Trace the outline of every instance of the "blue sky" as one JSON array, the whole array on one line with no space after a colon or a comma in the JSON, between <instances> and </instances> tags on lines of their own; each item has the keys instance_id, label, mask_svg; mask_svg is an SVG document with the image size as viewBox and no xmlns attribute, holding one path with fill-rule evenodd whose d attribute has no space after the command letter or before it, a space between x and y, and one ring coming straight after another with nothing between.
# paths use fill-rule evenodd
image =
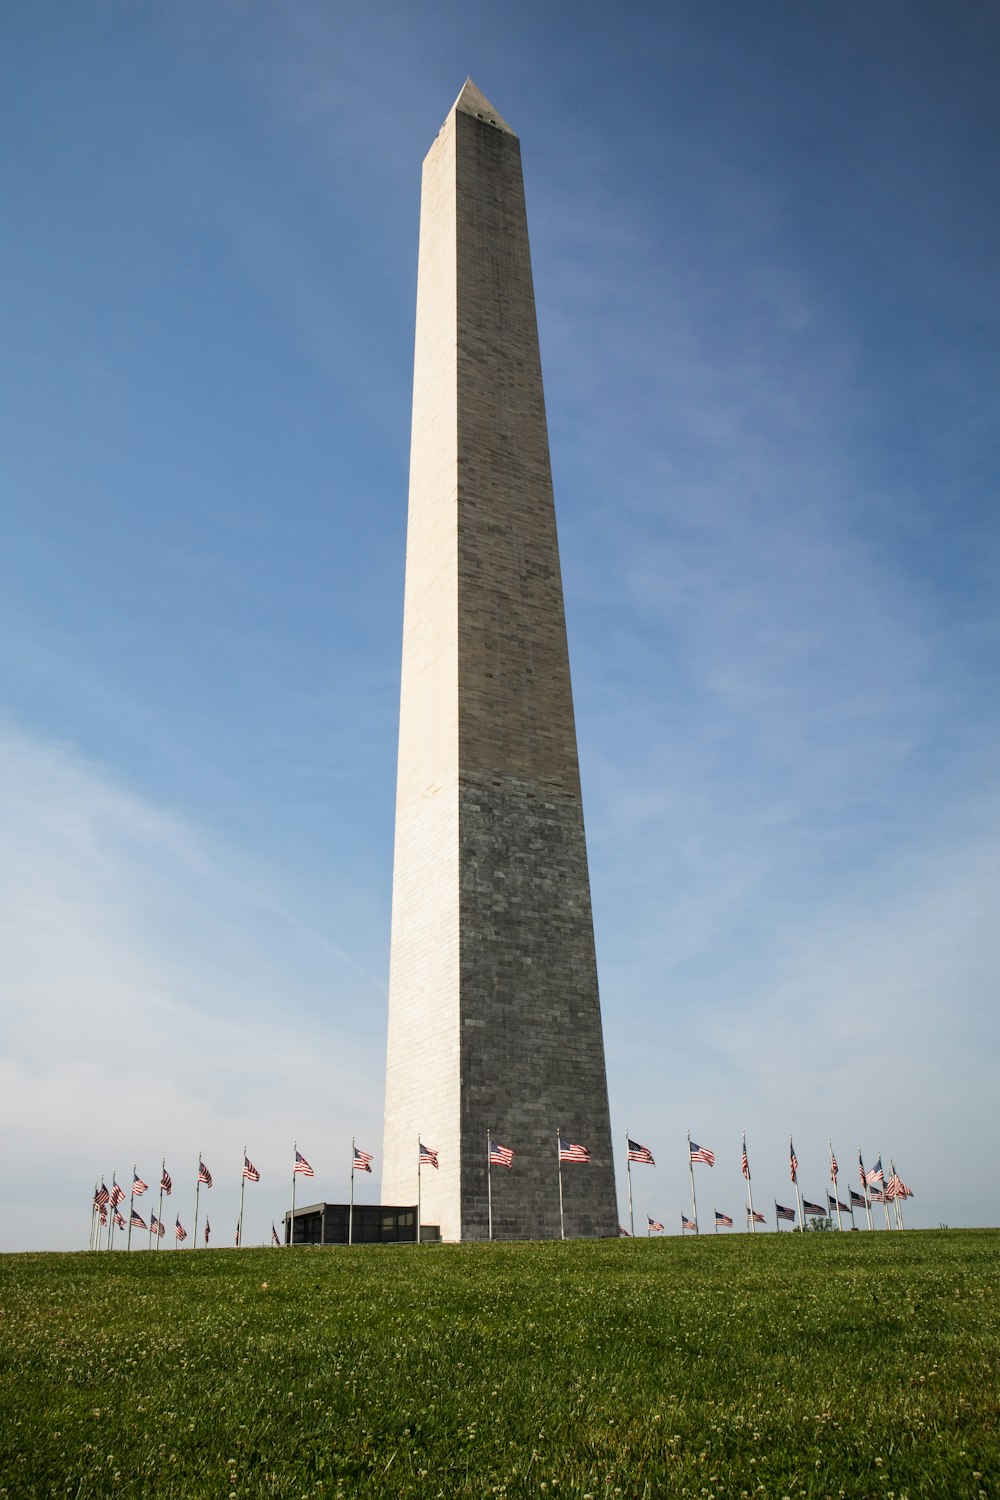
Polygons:
<instances>
[{"instance_id":1,"label":"blue sky","mask_svg":"<svg viewBox=\"0 0 1000 1500\"><path fill-rule=\"evenodd\" d=\"M883 1150L914 1189L908 1223L996 1224L1000 843L997 448L999 15L990 5L525 5L431 4L91 3L6 7L0 26L4 401L0 432L0 1113L0 1248L80 1246L95 1174L174 1173L173 1211L190 1218L198 1150L216 1175L210 1208L220 1243L233 1237L244 1141L263 1178L248 1194L247 1239L261 1240L286 1206L292 1138L317 1166L316 1196L344 1196L351 1137L379 1151L420 163L468 73L521 135L572 655L616 1144L629 1128L658 1158L635 1174L636 1206L675 1227L687 1204L686 1131L718 1153L701 1175L703 1208L741 1214L740 1133L747 1132L757 1206L788 1198L787 1139L794 1132L806 1197L824 1193L828 1136L843 1166Z\"/></svg>"}]
</instances>

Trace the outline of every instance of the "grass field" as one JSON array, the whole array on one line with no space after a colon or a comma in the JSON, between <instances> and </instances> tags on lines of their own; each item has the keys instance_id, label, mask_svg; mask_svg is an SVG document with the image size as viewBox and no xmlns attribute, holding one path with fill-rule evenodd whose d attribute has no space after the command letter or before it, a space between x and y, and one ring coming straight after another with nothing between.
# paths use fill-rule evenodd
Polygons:
<instances>
[{"instance_id":1,"label":"grass field","mask_svg":"<svg viewBox=\"0 0 1000 1500\"><path fill-rule=\"evenodd\" d=\"M521 1245L23 1255L0 1257L2 1420L0 1496L503 1496L590 1497L647 1496L890 1497L999 1495L1000 1231L911 1232L779 1235Z\"/></svg>"}]
</instances>

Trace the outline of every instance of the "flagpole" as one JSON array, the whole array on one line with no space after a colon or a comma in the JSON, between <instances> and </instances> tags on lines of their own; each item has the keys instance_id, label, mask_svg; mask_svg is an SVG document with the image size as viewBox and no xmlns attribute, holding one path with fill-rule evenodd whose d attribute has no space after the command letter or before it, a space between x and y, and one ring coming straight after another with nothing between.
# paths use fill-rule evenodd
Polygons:
<instances>
[{"instance_id":1,"label":"flagpole","mask_svg":"<svg viewBox=\"0 0 1000 1500\"><path fill-rule=\"evenodd\" d=\"M861 1153L861 1146L859 1142L858 1150L859 1170L861 1178L862 1190L866 1210L868 1230L872 1230L873 1226L867 1180L863 1167L863 1161Z\"/></svg>"},{"instance_id":2,"label":"flagpole","mask_svg":"<svg viewBox=\"0 0 1000 1500\"><path fill-rule=\"evenodd\" d=\"M634 1222L632 1190L631 1169L631 1156L629 1148L629 1133L627 1130L627 1164L628 1192L630 1219L630 1229L632 1237L634 1237Z\"/></svg>"},{"instance_id":3,"label":"flagpole","mask_svg":"<svg viewBox=\"0 0 1000 1500\"><path fill-rule=\"evenodd\" d=\"M776 1228L776 1232L780 1232L780 1219L777 1213L777 1203L774 1199L775 1216Z\"/></svg>"},{"instance_id":4,"label":"flagpole","mask_svg":"<svg viewBox=\"0 0 1000 1500\"><path fill-rule=\"evenodd\" d=\"M838 1229L843 1233L839 1195L839 1190L837 1182L837 1176L833 1169L835 1158L832 1146L832 1139L828 1137L828 1144L830 1153L831 1167L831 1180L834 1186L834 1193L837 1209Z\"/></svg>"},{"instance_id":5,"label":"flagpole","mask_svg":"<svg viewBox=\"0 0 1000 1500\"><path fill-rule=\"evenodd\" d=\"M132 1212L134 1204L134 1186L136 1173L137 1163L134 1162L132 1188L130 1194L130 1199L129 1220L127 1234L127 1241L126 1250L130 1251L130 1246L132 1226Z\"/></svg>"},{"instance_id":6,"label":"flagpole","mask_svg":"<svg viewBox=\"0 0 1000 1500\"><path fill-rule=\"evenodd\" d=\"M293 1144L293 1166L292 1181L291 1204L291 1217L288 1242L290 1247L294 1245L295 1200L296 1192L296 1179L298 1175L296 1171L297 1157L297 1139Z\"/></svg>"},{"instance_id":7,"label":"flagpole","mask_svg":"<svg viewBox=\"0 0 1000 1500\"><path fill-rule=\"evenodd\" d=\"M198 1152L198 1181L195 1182L195 1231L190 1242L190 1247L193 1250L198 1250L198 1200L201 1195L201 1152Z\"/></svg>"},{"instance_id":8,"label":"flagpole","mask_svg":"<svg viewBox=\"0 0 1000 1500\"><path fill-rule=\"evenodd\" d=\"M245 1186L246 1182L245 1168L247 1157L247 1148L245 1144L244 1149L244 1165L241 1175L241 1195L240 1210L237 1234L238 1237L237 1242L239 1247L242 1247L242 1229L244 1209Z\"/></svg>"},{"instance_id":9,"label":"flagpole","mask_svg":"<svg viewBox=\"0 0 1000 1500\"><path fill-rule=\"evenodd\" d=\"M95 1179L94 1193L91 1204L91 1218L89 1228L88 1251L93 1250L95 1219L99 1217L99 1212L97 1202L97 1197L99 1189L98 1183Z\"/></svg>"},{"instance_id":10,"label":"flagpole","mask_svg":"<svg viewBox=\"0 0 1000 1500\"><path fill-rule=\"evenodd\" d=\"M564 1224L564 1213L563 1192L561 1172L561 1127L557 1127L557 1166L559 1191L560 1225L560 1236L563 1241L565 1239Z\"/></svg>"},{"instance_id":11,"label":"flagpole","mask_svg":"<svg viewBox=\"0 0 1000 1500\"><path fill-rule=\"evenodd\" d=\"M165 1157L163 1157L161 1167L161 1179L159 1196L158 1223L162 1226L162 1206L164 1193L163 1180L165 1172ZM160 1248L162 1236L157 1232L156 1249Z\"/></svg>"},{"instance_id":12,"label":"flagpole","mask_svg":"<svg viewBox=\"0 0 1000 1500\"><path fill-rule=\"evenodd\" d=\"M800 1230L804 1230L804 1220L801 1196L797 1179L797 1163L793 1179L793 1184L795 1187L798 1207L799 1225ZM794 1154L792 1137L790 1135L790 1164Z\"/></svg>"},{"instance_id":13,"label":"flagpole","mask_svg":"<svg viewBox=\"0 0 1000 1500\"><path fill-rule=\"evenodd\" d=\"M746 1175L750 1214L750 1224L751 1232L755 1234L755 1224L752 1194L751 1178L748 1159L746 1152L746 1140L744 1131L743 1136L743 1157L746 1164Z\"/></svg>"},{"instance_id":14,"label":"flagpole","mask_svg":"<svg viewBox=\"0 0 1000 1500\"><path fill-rule=\"evenodd\" d=\"M900 1211L900 1195L894 1186L894 1197L892 1197L892 1212L897 1223L897 1229L903 1229L903 1216ZM892 1181L895 1185L895 1176L897 1176L897 1164L889 1156L889 1168L892 1174Z\"/></svg>"},{"instance_id":15,"label":"flagpole","mask_svg":"<svg viewBox=\"0 0 1000 1500\"><path fill-rule=\"evenodd\" d=\"M890 1231L891 1227L889 1216L888 1204L885 1197L885 1191L886 1183L883 1167L882 1180L882 1202L885 1218L885 1229ZM877 1160L881 1165L882 1157L880 1149Z\"/></svg>"},{"instance_id":16,"label":"flagpole","mask_svg":"<svg viewBox=\"0 0 1000 1500\"><path fill-rule=\"evenodd\" d=\"M418 1192L417 1215L417 1245L419 1246L421 1242L421 1162L420 1137L418 1133Z\"/></svg>"},{"instance_id":17,"label":"flagpole","mask_svg":"<svg viewBox=\"0 0 1000 1500\"><path fill-rule=\"evenodd\" d=\"M691 1142L690 1131L687 1136L689 1149L688 1153L689 1161L689 1168L691 1180L692 1204L694 1223L694 1227L696 1235L700 1233L698 1222L696 1200L695 1181L693 1169L693 1163L691 1159Z\"/></svg>"},{"instance_id":18,"label":"flagpole","mask_svg":"<svg viewBox=\"0 0 1000 1500\"><path fill-rule=\"evenodd\" d=\"M897 1207L900 1229L905 1229L905 1223L903 1214L903 1210L905 1199L905 1194L898 1194L894 1201ZM893 1161L892 1166L893 1175L896 1176L896 1169Z\"/></svg>"},{"instance_id":19,"label":"flagpole","mask_svg":"<svg viewBox=\"0 0 1000 1500\"><path fill-rule=\"evenodd\" d=\"M113 1251L113 1242L114 1216L117 1205L112 1201L116 1184L116 1174L112 1173L113 1179L112 1194L108 1205L109 1231L107 1248Z\"/></svg>"},{"instance_id":20,"label":"flagpole","mask_svg":"<svg viewBox=\"0 0 1000 1500\"><path fill-rule=\"evenodd\" d=\"M491 1165L491 1128L487 1126L487 1174L488 1196L488 1238L491 1242L493 1237L492 1228L492 1188Z\"/></svg>"},{"instance_id":21,"label":"flagpole","mask_svg":"<svg viewBox=\"0 0 1000 1500\"><path fill-rule=\"evenodd\" d=\"M715 1225L715 1229L716 1235L718 1232L718 1214L717 1207L713 1203L713 1209Z\"/></svg>"},{"instance_id":22,"label":"flagpole","mask_svg":"<svg viewBox=\"0 0 1000 1500\"><path fill-rule=\"evenodd\" d=\"M354 1162L355 1142L356 1138L352 1136L352 1147L350 1173L349 1223L348 1227L349 1231L348 1241L348 1245L351 1246L353 1242L353 1213L354 1191Z\"/></svg>"}]
</instances>

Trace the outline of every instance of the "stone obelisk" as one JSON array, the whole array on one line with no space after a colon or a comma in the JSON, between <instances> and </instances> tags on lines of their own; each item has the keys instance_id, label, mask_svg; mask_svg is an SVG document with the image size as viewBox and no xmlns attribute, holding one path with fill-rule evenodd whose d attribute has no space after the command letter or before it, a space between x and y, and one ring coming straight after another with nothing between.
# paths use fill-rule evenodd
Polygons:
<instances>
[{"instance_id":1,"label":"stone obelisk","mask_svg":"<svg viewBox=\"0 0 1000 1500\"><path fill-rule=\"evenodd\" d=\"M510 127L469 80L423 162L395 846L382 1202L416 1202L418 1139L438 1153L439 1167L421 1172L422 1219L448 1239L487 1238L487 1131L515 1153L512 1169L491 1172L494 1238L546 1238L560 1235L557 1133L591 1151L589 1164L562 1167L566 1237L618 1233L605 1066L573 706L519 144Z\"/></svg>"}]
</instances>

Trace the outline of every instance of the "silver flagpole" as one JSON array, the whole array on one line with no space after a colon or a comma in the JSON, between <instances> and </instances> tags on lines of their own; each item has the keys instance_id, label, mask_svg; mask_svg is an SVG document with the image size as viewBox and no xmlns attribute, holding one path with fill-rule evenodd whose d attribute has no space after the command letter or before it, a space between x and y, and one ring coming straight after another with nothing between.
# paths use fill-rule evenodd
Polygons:
<instances>
[{"instance_id":1,"label":"silver flagpole","mask_svg":"<svg viewBox=\"0 0 1000 1500\"><path fill-rule=\"evenodd\" d=\"M774 1199L776 1231L780 1233L780 1220L777 1213L777 1203Z\"/></svg>"},{"instance_id":2,"label":"silver flagpole","mask_svg":"<svg viewBox=\"0 0 1000 1500\"><path fill-rule=\"evenodd\" d=\"M491 1167L491 1128L487 1127L487 1173L488 1195L488 1238L491 1242L493 1237L492 1228L492 1190Z\"/></svg>"},{"instance_id":3,"label":"silver flagpole","mask_svg":"<svg viewBox=\"0 0 1000 1500\"><path fill-rule=\"evenodd\" d=\"M350 1247L353 1242L353 1213L354 1191L354 1160L355 1144L356 1138L352 1136L352 1146L350 1172L350 1179L348 1241Z\"/></svg>"},{"instance_id":4,"label":"silver flagpole","mask_svg":"<svg viewBox=\"0 0 1000 1500\"><path fill-rule=\"evenodd\" d=\"M830 1153L831 1171L831 1181L833 1182L839 1231L843 1232L837 1177L833 1170L833 1164L835 1160L832 1145L832 1139L828 1137L828 1145Z\"/></svg>"},{"instance_id":5,"label":"silver flagpole","mask_svg":"<svg viewBox=\"0 0 1000 1500\"><path fill-rule=\"evenodd\" d=\"M858 1152L859 1154L859 1165L862 1182L862 1192L865 1204L868 1229L873 1229L870 1201L867 1182L863 1170L863 1162L861 1154L861 1146L859 1142Z\"/></svg>"},{"instance_id":6,"label":"silver flagpole","mask_svg":"<svg viewBox=\"0 0 1000 1500\"><path fill-rule=\"evenodd\" d=\"M417 1245L419 1246L421 1242L421 1161L420 1138L418 1133L418 1192L417 1215Z\"/></svg>"},{"instance_id":7,"label":"silver flagpole","mask_svg":"<svg viewBox=\"0 0 1000 1500\"><path fill-rule=\"evenodd\" d=\"M750 1172L748 1159L746 1155L746 1140L744 1131L743 1136L743 1155L747 1165L746 1177L749 1202L750 1220L751 1233L755 1233L755 1225Z\"/></svg>"},{"instance_id":8,"label":"silver flagpole","mask_svg":"<svg viewBox=\"0 0 1000 1500\"><path fill-rule=\"evenodd\" d=\"M694 1228L697 1236L700 1232L698 1222L696 1200L695 1181L693 1169L693 1163L691 1159L691 1137L689 1131L687 1136L688 1144L689 1169L691 1179L692 1207L694 1219Z\"/></svg>"},{"instance_id":9,"label":"silver flagpole","mask_svg":"<svg viewBox=\"0 0 1000 1500\"><path fill-rule=\"evenodd\" d=\"M165 1171L165 1159L163 1157L161 1167L161 1179L159 1195L158 1224L162 1225L162 1205L164 1193L163 1184L163 1178ZM157 1231L156 1248L159 1249L161 1244L162 1237Z\"/></svg>"},{"instance_id":10,"label":"silver flagpole","mask_svg":"<svg viewBox=\"0 0 1000 1500\"><path fill-rule=\"evenodd\" d=\"M193 1235L191 1248L197 1248L198 1242L197 1236L201 1177L202 1157L199 1150L198 1165L198 1176L196 1182L196 1205L195 1210Z\"/></svg>"},{"instance_id":11,"label":"silver flagpole","mask_svg":"<svg viewBox=\"0 0 1000 1500\"><path fill-rule=\"evenodd\" d=\"M715 1228L715 1232L718 1233L718 1219L717 1208L713 1203L713 1208Z\"/></svg>"},{"instance_id":12,"label":"silver flagpole","mask_svg":"<svg viewBox=\"0 0 1000 1500\"><path fill-rule=\"evenodd\" d=\"M247 1148L245 1144L244 1149L244 1163L241 1172L241 1192L240 1211L238 1224L237 1237L238 1246L242 1248L242 1230L244 1210L245 1185L246 1181L245 1170Z\"/></svg>"},{"instance_id":13,"label":"silver flagpole","mask_svg":"<svg viewBox=\"0 0 1000 1500\"><path fill-rule=\"evenodd\" d=\"M627 1130L627 1165L628 1193L631 1235L634 1237L634 1222L631 1171L631 1163L629 1147L629 1133Z\"/></svg>"},{"instance_id":14,"label":"silver flagpole","mask_svg":"<svg viewBox=\"0 0 1000 1500\"><path fill-rule=\"evenodd\" d=\"M793 1184L795 1187L798 1209L799 1223L799 1228L804 1231L804 1219L801 1196L797 1179L797 1163L796 1165ZM793 1154L793 1141L790 1135L790 1165Z\"/></svg>"},{"instance_id":15,"label":"silver flagpole","mask_svg":"<svg viewBox=\"0 0 1000 1500\"><path fill-rule=\"evenodd\" d=\"M127 1234L127 1241L126 1250L130 1251L130 1246L132 1227L132 1214L134 1203L134 1185L135 1181L137 1164L134 1162L133 1173L133 1179L130 1197L129 1220Z\"/></svg>"},{"instance_id":16,"label":"silver flagpole","mask_svg":"<svg viewBox=\"0 0 1000 1500\"><path fill-rule=\"evenodd\" d=\"M881 1190L882 1192L882 1202L885 1218L885 1229L890 1231L891 1227L889 1215L888 1203L885 1197L885 1193L886 1181L883 1167L883 1177ZM880 1149L877 1160L881 1163L882 1159L882 1154Z\"/></svg>"},{"instance_id":17,"label":"silver flagpole","mask_svg":"<svg viewBox=\"0 0 1000 1500\"><path fill-rule=\"evenodd\" d=\"M903 1229L902 1215L900 1199L898 1193L893 1199L893 1207L896 1224L897 1229ZM894 1181L897 1175L894 1161L890 1156L891 1177Z\"/></svg>"},{"instance_id":18,"label":"silver flagpole","mask_svg":"<svg viewBox=\"0 0 1000 1500\"><path fill-rule=\"evenodd\" d=\"M559 1185L560 1230L560 1239L565 1240L564 1225L564 1214L563 1193L561 1173L561 1127L557 1127L557 1166Z\"/></svg>"},{"instance_id":19,"label":"silver flagpole","mask_svg":"<svg viewBox=\"0 0 1000 1500\"><path fill-rule=\"evenodd\" d=\"M99 1209L96 1201L99 1189L99 1183L95 1180L94 1194L91 1204L91 1218L89 1228L88 1250L92 1250L94 1244L95 1220L99 1220Z\"/></svg>"},{"instance_id":20,"label":"silver flagpole","mask_svg":"<svg viewBox=\"0 0 1000 1500\"><path fill-rule=\"evenodd\" d=\"M118 1206L109 1198L109 1226L108 1243L107 1248L113 1251L113 1235L115 1223L115 1213ZM112 1173L113 1179L112 1198L116 1184L116 1174Z\"/></svg>"},{"instance_id":21,"label":"silver flagpole","mask_svg":"<svg viewBox=\"0 0 1000 1500\"><path fill-rule=\"evenodd\" d=\"M288 1242L290 1246L294 1245L295 1205L296 1189L296 1179L298 1175L296 1171L297 1155L297 1139L293 1144L293 1166L291 1200L291 1217Z\"/></svg>"}]
</instances>

